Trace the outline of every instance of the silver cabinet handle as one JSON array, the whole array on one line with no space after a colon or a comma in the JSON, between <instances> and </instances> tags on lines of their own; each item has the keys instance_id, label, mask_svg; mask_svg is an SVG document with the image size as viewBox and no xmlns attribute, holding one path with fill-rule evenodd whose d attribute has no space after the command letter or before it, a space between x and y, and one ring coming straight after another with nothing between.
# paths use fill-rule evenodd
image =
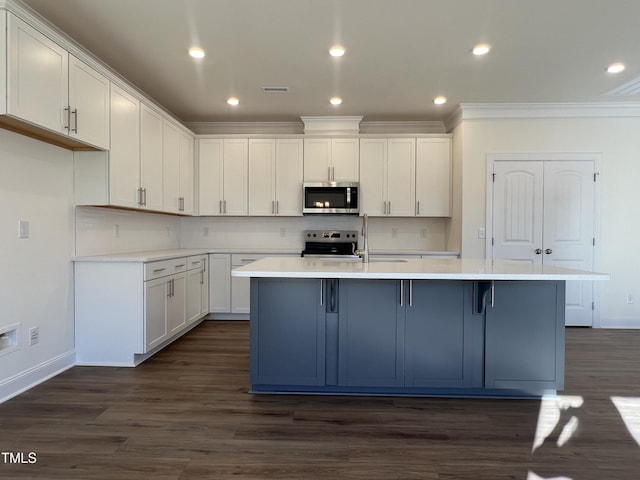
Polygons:
<instances>
[{"instance_id":1,"label":"silver cabinet handle","mask_svg":"<svg viewBox=\"0 0 640 480\"><path fill-rule=\"evenodd\" d=\"M78 133L78 111L79 110L75 109L71 111L71 114L73 114L75 118L74 127L75 128L70 130L73 131L71 132Z\"/></svg>"},{"instance_id":2,"label":"silver cabinet handle","mask_svg":"<svg viewBox=\"0 0 640 480\"><path fill-rule=\"evenodd\" d=\"M203 285L204 283L204 269L202 269L200 273L200 284Z\"/></svg>"},{"instance_id":3,"label":"silver cabinet handle","mask_svg":"<svg viewBox=\"0 0 640 480\"><path fill-rule=\"evenodd\" d=\"M538 255L542 254L542 249L538 248L536 249L535 250L535 254Z\"/></svg>"},{"instance_id":4,"label":"silver cabinet handle","mask_svg":"<svg viewBox=\"0 0 640 480\"><path fill-rule=\"evenodd\" d=\"M412 306L413 292L413 280L409 280L409 304L410 308Z\"/></svg>"},{"instance_id":5,"label":"silver cabinet handle","mask_svg":"<svg viewBox=\"0 0 640 480\"><path fill-rule=\"evenodd\" d=\"M327 177L330 182L331 180L331 167L327 167L328 171L328 177Z\"/></svg>"},{"instance_id":6,"label":"silver cabinet handle","mask_svg":"<svg viewBox=\"0 0 640 480\"><path fill-rule=\"evenodd\" d=\"M420 201L417 201L416 210L416 215L419 215L420 213Z\"/></svg>"},{"instance_id":7,"label":"silver cabinet handle","mask_svg":"<svg viewBox=\"0 0 640 480\"><path fill-rule=\"evenodd\" d=\"M549 248L545 250L545 254L547 254L547 255L552 253L552 249L549 249Z\"/></svg>"},{"instance_id":8,"label":"silver cabinet handle","mask_svg":"<svg viewBox=\"0 0 640 480\"><path fill-rule=\"evenodd\" d=\"M253 262L257 260L258 259L252 258L243 258L242 257L241 262Z\"/></svg>"},{"instance_id":9,"label":"silver cabinet handle","mask_svg":"<svg viewBox=\"0 0 640 480\"><path fill-rule=\"evenodd\" d=\"M222 200L220 200L219 203L219 214L222 214Z\"/></svg>"},{"instance_id":10,"label":"silver cabinet handle","mask_svg":"<svg viewBox=\"0 0 640 480\"><path fill-rule=\"evenodd\" d=\"M383 214L386 215L386 201L384 201L383 204Z\"/></svg>"},{"instance_id":11,"label":"silver cabinet handle","mask_svg":"<svg viewBox=\"0 0 640 480\"><path fill-rule=\"evenodd\" d=\"M276 201L276 214L279 214L279 201Z\"/></svg>"},{"instance_id":12,"label":"silver cabinet handle","mask_svg":"<svg viewBox=\"0 0 640 480\"><path fill-rule=\"evenodd\" d=\"M223 200L223 213L226 214L227 212L226 204L227 204L226 200Z\"/></svg>"},{"instance_id":13,"label":"silver cabinet handle","mask_svg":"<svg viewBox=\"0 0 640 480\"><path fill-rule=\"evenodd\" d=\"M146 206L147 204L147 196L146 187L142 189L143 197L143 205Z\"/></svg>"},{"instance_id":14,"label":"silver cabinet handle","mask_svg":"<svg viewBox=\"0 0 640 480\"><path fill-rule=\"evenodd\" d=\"M185 264L179 264L181 265L176 265L175 267L176 269L180 268L185 267Z\"/></svg>"},{"instance_id":15,"label":"silver cabinet handle","mask_svg":"<svg viewBox=\"0 0 640 480\"><path fill-rule=\"evenodd\" d=\"M491 282L490 293L490 303L491 307L494 307L495 299L495 285L494 281Z\"/></svg>"},{"instance_id":16,"label":"silver cabinet handle","mask_svg":"<svg viewBox=\"0 0 640 480\"><path fill-rule=\"evenodd\" d=\"M194 261L193 260L192 265L199 265L201 261L199 260L198 261Z\"/></svg>"},{"instance_id":17,"label":"silver cabinet handle","mask_svg":"<svg viewBox=\"0 0 640 480\"><path fill-rule=\"evenodd\" d=\"M323 301L324 291L323 293L323 288L324 280L322 279L320 279L320 305L324 305Z\"/></svg>"},{"instance_id":18,"label":"silver cabinet handle","mask_svg":"<svg viewBox=\"0 0 640 480\"><path fill-rule=\"evenodd\" d=\"M66 125L63 126L63 128L70 132L70 113L71 111L70 106L68 106L62 110L66 113Z\"/></svg>"},{"instance_id":19,"label":"silver cabinet handle","mask_svg":"<svg viewBox=\"0 0 640 480\"><path fill-rule=\"evenodd\" d=\"M142 197L142 189L141 187L137 189L138 199L138 204L139 206L143 206L144 205Z\"/></svg>"},{"instance_id":20,"label":"silver cabinet handle","mask_svg":"<svg viewBox=\"0 0 640 480\"><path fill-rule=\"evenodd\" d=\"M388 210L387 214L390 215L391 215L391 201L388 201Z\"/></svg>"},{"instance_id":21,"label":"silver cabinet handle","mask_svg":"<svg viewBox=\"0 0 640 480\"><path fill-rule=\"evenodd\" d=\"M332 174L331 175L331 179L334 180L335 180L335 167L331 167Z\"/></svg>"},{"instance_id":22,"label":"silver cabinet handle","mask_svg":"<svg viewBox=\"0 0 640 480\"><path fill-rule=\"evenodd\" d=\"M162 272L166 270L166 268L159 268L161 269L157 269L153 270L153 273L158 273Z\"/></svg>"},{"instance_id":23,"label":"silver cabinet handle","mask_svg":"<svg viewBox=\"0 0 640 480\"><path fill-rule=\"evenodd\" d=\"M272 199L272 214L275 214L275 203Z\"/></svg>"},{"instance_id":24,"label":"silver cabinet handle","mask_svg":"<svg viewBox=\"0 0 640 480\"><path fill-rule=\"evenodd\" d=\"M400 280L400 306L404 306L404 280Z\"/></svg>"}]
</instances>

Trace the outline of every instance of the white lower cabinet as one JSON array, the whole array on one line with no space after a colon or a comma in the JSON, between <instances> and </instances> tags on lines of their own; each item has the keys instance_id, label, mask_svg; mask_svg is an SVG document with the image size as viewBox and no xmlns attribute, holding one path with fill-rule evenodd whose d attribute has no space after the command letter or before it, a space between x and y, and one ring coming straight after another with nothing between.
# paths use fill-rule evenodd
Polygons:
<instances>
[{"instance_id":1,"label":"white lower cabinet","mask_svg":"<svg viewBox=\"0 0 640 480\"><path fill-rule=\"evenodd\" d=\"M74 264L75 279L76 363L81 365L134 366L142 362L161 347L176 339L208 313L201 310L206 303L202 295L208 297L208 291L205 287L206 254L151 262L121 261L81 261Z\"/></svg>"}]
</instances>

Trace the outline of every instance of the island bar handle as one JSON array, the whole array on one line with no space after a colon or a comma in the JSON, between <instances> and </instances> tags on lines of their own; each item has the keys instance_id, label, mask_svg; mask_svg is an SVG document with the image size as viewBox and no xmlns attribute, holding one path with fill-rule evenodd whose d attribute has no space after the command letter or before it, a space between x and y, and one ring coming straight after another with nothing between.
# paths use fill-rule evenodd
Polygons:
<instances>
[{"instance_id":1,"label":"island bar handle","mask_svg":"<svg viewBox=\"0 0 640 480\"><path fill-rule=\"evenodd\" d=\"M413 301L413 280L409 280L409 305L410 307L413 306L412 299Z\"/></svg>"},{"instance_id":2,"label":"island bar handle","mask_svg":"<svg viewBox=\"0 0 640 480\"><path fill-rule=\"evenodd\" d=\"M320 304L321 306L324 305L324 280L322 279L320 279Z\"/></svg>"},{"instance_id":3,"label":"island bar handle","mask_svg":"<svg viewBox=\"0 0 640 480\"><path fill-rule=\"evenodd\" d=\"M495 293L495 283L492 279L491 283L490 292L490 303L491 307L494 307Z\"/></svg>"},{"instance_id":4,"label":"island bar handle","mask_svg":"<svg viewBox=\"0 0 640 480\"><path fill-rule=\"evenodd\" d=\"M400 280L400 306L404 306L404 280Z\"/></svg>"}]
</instances>

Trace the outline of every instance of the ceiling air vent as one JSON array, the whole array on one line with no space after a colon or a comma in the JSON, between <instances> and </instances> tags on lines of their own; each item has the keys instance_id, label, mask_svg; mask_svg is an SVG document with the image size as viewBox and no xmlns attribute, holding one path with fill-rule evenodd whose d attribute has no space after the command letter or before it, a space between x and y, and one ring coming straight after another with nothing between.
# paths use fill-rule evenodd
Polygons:
<instances>
[{"instance_id":1,"label":"ceiling air vent","mask_svg":"<svg viewBox=\"0 0 640 480\"><path fill-rule=\"evenodd\" d=\"M620 86L613 89L605 93L605 95L610 96L631 96L640 95L640 77L636 77Z\"/></svg>"},{"instance_id":2,"label":"ceiling air vent","mask_svg":"<svg viewBox=\"0 0 640 480\"><path fill-rule=\"evenodd\" d=\"M289 90L288 87L262 87L263 93L288 93Z\"/></svg>"}]
</instances>

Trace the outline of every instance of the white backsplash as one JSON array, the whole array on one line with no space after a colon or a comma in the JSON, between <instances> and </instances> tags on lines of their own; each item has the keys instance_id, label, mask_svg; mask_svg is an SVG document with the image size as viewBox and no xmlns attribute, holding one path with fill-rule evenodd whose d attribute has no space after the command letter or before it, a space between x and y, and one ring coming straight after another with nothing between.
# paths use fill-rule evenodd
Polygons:
<instances>
[{"instance_id":1,"label":"white backsplash","mask_svg":"<svg viewBox=\"0 0 640 480\"><path fill-rule=\"evenodd\" d=\"M221 248L272 249L303 250L303 231L310 229L352 229L360 231L363 218L354 216L304 216L302 217L194 217L182 219L181 247L186 248ZM449 219L433 218L369 218L369 247L374 250L432 250L441 251L446 250L446 223Z\"/></svg>"},{"instance_id":2,"label":"white backsplash","mask_svg":"<svg viewBox=\"0 0 640 480\"><path fill-rule=\"evenodd\" d=\"M76 207L76 237L75 255L80 256L151 250L171 249L180 247L180 240L181 218L176 216L94 207Z\"/></svg>"}]
</instances>

